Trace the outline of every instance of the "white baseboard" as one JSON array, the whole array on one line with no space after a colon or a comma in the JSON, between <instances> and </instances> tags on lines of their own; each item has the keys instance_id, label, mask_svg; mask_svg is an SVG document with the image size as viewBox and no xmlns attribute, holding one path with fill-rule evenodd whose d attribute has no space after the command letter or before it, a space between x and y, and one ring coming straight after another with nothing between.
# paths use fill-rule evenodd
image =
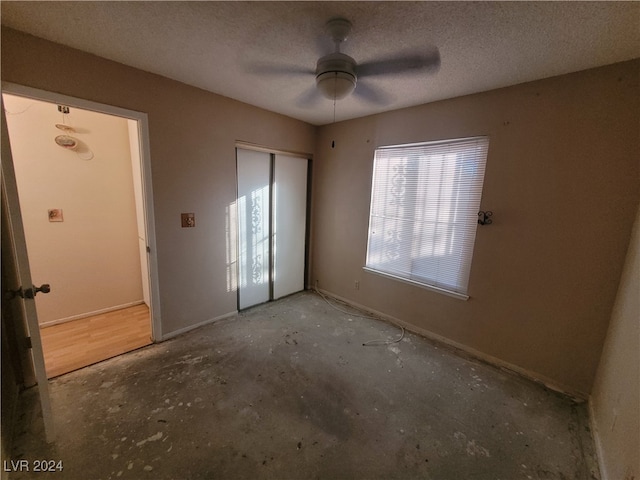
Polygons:
<instances>
[{"instance_id":1,"label":"white baseboard","mask_svg":"<svg viewBox=\"0 0 640 480\"><path fill-rule=\"evenodd\" d=\"M97 315L103 314L139 305L145 303L143 299L136 301L120 305L110 307L90 312L80 314L59 319L44 322L40 323L40 327L46 327L68 322Z\"/></svg>"},{"instance_id":2,"label":"white baseboard","mask_svg":"<svg viewBox=\"0 0 640 480\"><path fill-rule=\"evenodd\" d=\"M470 347L406 322L384 313L372 309L364 305L362 305L328 291L322 289L318 289L319 292L345 303L353 307L369 313L384 320L402 327L411 332L436 342L458 350L476 359L519 375L540 384L552 390L563 394L570 397L576 401L583 402L588 399L588 395L584 392L578 391L568 386L560 384L554 380L527 370L523 368L477 350Z\"/></svg>"},{"instance_id":3,"label":"white baseboard","mask_svg":"<svg viewBox=\"0 0 640 480\"><path fill-rule=\"evenodd\" d=\"M238 312L236 310L220 316L200 322L196 324L185 327L171 332L165 335L163 335L161 341L167 340L188 332L197 328L207 325L235 316Z\"/></svg>"}]
</instances>

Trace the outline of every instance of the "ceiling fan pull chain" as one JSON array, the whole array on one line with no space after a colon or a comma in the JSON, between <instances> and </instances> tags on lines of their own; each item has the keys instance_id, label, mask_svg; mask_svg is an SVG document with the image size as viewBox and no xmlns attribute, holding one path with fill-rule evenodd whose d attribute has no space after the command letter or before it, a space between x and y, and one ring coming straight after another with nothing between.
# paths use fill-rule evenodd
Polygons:
<instances>
[{"instance_id":1,"label":"ceiling fan pull chain","mask_svg":"<svg viewBox=\"0 0 640 480\"><path fill-rule=\"evenodd\" d=\"M333 123L335 123L336 117L336 101L334 98L333 107Z\"/></svg>"},{"instance_id":2,"label":"ceiling fan pull chain","mask_svg":"<svg viewBox=\"0 0 640 480\"><path fill-rule=\"evenodd\" d=\"M334 85L334 89L333 108L333 123L335 123L336 117L336 96L335 94L336 88ZM334 84L337 83L337 73L335 78L334 76Z\"/></svg>"}]
</instances>

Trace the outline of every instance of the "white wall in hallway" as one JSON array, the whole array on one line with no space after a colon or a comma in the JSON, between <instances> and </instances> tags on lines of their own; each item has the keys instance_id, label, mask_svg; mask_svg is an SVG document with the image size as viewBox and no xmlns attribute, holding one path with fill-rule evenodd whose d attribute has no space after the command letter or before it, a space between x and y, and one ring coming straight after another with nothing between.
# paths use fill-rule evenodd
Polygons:
<instances>
[{"instance_id":1,"label":"white wall in hallway","mask_svg":"<svg viewBox=\"0 0 640 480\"><path fill-rule=\"evenodd\" d=\"M63 117L55 104L4 94L5 106L32 274L35 284L50 283L52 293L36 296L36 302L40 323L49 323L143 301L137 225L128 126L126 119L73 108L64 121L76 129L71 135L85 144L75 151L58 146L53 139L65 133L54 126L63 123ZM50 222L48 213L49 209L62 209L63 222Z\"/></svg>"}]
</instances>

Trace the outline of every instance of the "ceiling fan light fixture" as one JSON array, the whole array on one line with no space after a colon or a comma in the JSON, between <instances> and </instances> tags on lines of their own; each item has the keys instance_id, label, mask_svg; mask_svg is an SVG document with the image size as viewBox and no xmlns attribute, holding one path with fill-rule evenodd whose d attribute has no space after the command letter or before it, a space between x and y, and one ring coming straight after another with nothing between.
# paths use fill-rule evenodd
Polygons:
<instances>
[{"instance_id":1,"label":"ceiling fan light fixture","mask_svg":"<svg viewBox=\"0 0 640 480\"><path fill-rule=\"evenodd\" d=\"M316 76L316 84L318 89L323 96L331 100L339 100L344 98L351 94L355 88L356 84L356 77L346 72L326 72Z\"/></svg>"},{"instance_id":2,"label":"ceiling fan light fixture","mask_svg":"<svg viewBox=\"0 0 640 480\"><path fill-rule=\"evenodd\" d=\"M347 55L336 52L325 56L318 60L316 70L316 86L323 96L331 100L338 100L344 98L353 92L356 86L357 78L355 71L355 60Z\"/></svg>"}]
</instances>

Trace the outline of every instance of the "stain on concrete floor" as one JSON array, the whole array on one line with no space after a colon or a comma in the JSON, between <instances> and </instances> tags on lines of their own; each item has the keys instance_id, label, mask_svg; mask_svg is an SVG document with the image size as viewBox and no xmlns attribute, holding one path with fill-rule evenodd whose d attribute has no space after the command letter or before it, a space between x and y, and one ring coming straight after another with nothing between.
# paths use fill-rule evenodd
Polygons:
<instances>
[{"instance_id":1,"label":"stain on concrete floor","mask_svg":"<svg viewBox=\"0 0 640 480\"><path fill-rule=\"evenodd\" d=\"M585 406L509 372L459 356L446 348L407 332L399 343L363 347L368 340L397 340L400 329L387 323L337 312L315 293L305 292L245 311L233 318L54 379L50 386L58 438L55 444L45 445L33 388L23 393L21 416L13 451L14 459L62 459L64 470L45 475L57 479L418 479L448 480L599 479ZM32 472L12 472L10 480L41 478Z\"/></svg>"}]
</instances>

